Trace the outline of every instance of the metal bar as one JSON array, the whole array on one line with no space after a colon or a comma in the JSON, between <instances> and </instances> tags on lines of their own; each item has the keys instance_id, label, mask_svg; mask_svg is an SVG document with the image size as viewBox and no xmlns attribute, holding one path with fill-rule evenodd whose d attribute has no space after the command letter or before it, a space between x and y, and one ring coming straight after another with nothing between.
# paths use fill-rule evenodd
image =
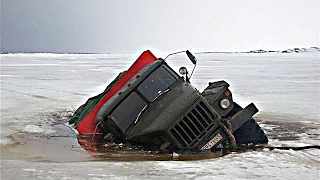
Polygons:
<instances>
[{"instance_id":1,"label":"metal bar","mask_svg":"<svg viewBox=\"0 0 320 180\"><path fill-rule=\"evenodd\" d=\"M242 110L239 111L231 118L230 123L231 121L232 132L234 132L239 128L246 122L250 119L251 119L254 114L255 114L259 111L256 106L252 103L250 104Z\"/></svg>"}]
</instances>

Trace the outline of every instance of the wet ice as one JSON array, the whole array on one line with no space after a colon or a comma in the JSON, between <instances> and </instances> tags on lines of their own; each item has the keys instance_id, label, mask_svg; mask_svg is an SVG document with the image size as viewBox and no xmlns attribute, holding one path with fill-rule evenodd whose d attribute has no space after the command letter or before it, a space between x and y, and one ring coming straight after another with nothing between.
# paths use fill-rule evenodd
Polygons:
<instances>
[{"instance_id":1,"label":"wet ice","mask_svg":"<svg viewBox=\"0 0 320 180\"><path fill-rule=\"evenodd\" d=\"M59 179L63 178L80 179L95 179L116 178L147 179L190 178L205 179L215 177L215 179L265 179L269 178L282 179L318 179L320 169L319 150L292 151L288 150L264 150L230 154L219 158L203 160L182 162L168 161L118 162L101 160L97 162L90 162L93 158L74 141L72 147L68 147L63 138L76 139L72 137L66 137L75 132L62 133L64 127L52 125L66 122L71 113L88 98L99 93L117 76L119 72L127 69L139 55L111 54L8 54L1 57L1 176L6 179L20 178L27 179ZM198 65L191 80L195 87L201 91L206 87L209 81L226 80L229 84L235 101L242 105L254 102L260 111L255 117L266 132L270 140L270 145L279 146L299 146L315 144L319 145L320 137L320 115L319 111L320 91L319 52L306 52L285 54L277 52L260 54L243 53L223 54L195 54L198 60ZM181 55L168 58L167 62L177 70L183 65L191 70L193 64ZM57 155L55 151L66 152L68 156L75 155L69 160L63 161L62 156ZM32 148L33 143L38 144L43 143L43 151ZM52 134L63 137L49 138Z\"/></svg>"}]
</instances>

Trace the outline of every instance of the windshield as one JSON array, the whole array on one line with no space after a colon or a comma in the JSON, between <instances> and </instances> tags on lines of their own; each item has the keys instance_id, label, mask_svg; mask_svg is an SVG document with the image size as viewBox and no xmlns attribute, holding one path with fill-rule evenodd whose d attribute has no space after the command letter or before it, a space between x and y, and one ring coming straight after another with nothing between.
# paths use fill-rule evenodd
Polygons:
<instances>
[{"instance_id":1,"label":"windshield","mask_svg":"<svg viewBox=\"0 0 320 180\"><path fill-rule=\"evenodd\" d=\"M137 88L140 92L149 102L153 102L158 96L169 88L172 84L176 82L176 80L173 75L172 75L162 66L161 66L147 77Z\"/></svg>"},{"instance_id":2,"label":"windshield","mask_svg":"<svg viewBox=\"0 0 320 180\"><path fill-rule=\"evenodd\" d=\"M135 121L139 114L144 108L147 104L136 92L132 92L115 110L111 113L110 117L114 122L123 132L123 134L134 121Z\"/></svg>"},{"instance_id":3,"label":"windshield","mask_svg":"<svg viewBox=\"0 0 320 180\"><path fill-rule=\"evenodd\" d=\"M138 91L132 91L116 108L110 115L111 120L121 129L124 134L129 127L129 126L137 120L142 112L147 107L148 103L145 99L146 99L150 102L152 102L159 96L167 90L172 84L176 82L176 78L172 74L168 72L165 67L161 66L150 74L137 88Z\"/></svg>"}]
</instances>

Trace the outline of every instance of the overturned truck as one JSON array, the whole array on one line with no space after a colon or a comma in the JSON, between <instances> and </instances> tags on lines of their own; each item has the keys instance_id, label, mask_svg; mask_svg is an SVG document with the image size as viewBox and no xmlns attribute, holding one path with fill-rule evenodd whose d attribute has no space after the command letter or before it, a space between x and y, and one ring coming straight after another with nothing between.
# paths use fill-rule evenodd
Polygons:
<instances>
[{"instance_id":1,"label":"overturned truck","mask_svg":"<svg viewBox=\"0 0 320 180\"><path fill-rule=\"evenodd\" d=\"M233 101L231 91L228 89L229 85L226 81L210 82L203 92L199 92L190 82L191 75L185 67L181 67L179 71L180 75L176 72L166 63L165 59L157 58L149 51L145 51L127 71L122 73L109 85L105 91L97 96L91 98L75 112L69 122L74 124L80 134L95 134L99 133L104 142L111 143L121 143L141 146L145 149L152 150L172 150L176 151L205 150L209 150L214 151L221 148L233 147L245 144L258 144L267 143L268 139L263 130L252 117L258 110L253 103L243 108ZM196 68L197 59L188 51L184 51Z\"/></svg>"}]
</instances>

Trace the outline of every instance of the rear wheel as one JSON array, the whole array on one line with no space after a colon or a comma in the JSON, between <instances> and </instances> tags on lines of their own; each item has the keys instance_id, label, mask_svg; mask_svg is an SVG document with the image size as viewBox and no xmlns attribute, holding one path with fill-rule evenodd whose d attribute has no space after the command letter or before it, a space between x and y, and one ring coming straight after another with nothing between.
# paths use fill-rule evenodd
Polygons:
<instances>
[{"instance_id":1,"label":"rear wheel","mask_svg":"<svg viewBox=\"0 0 320 180\"><path fill-rule=\"evenodd\" d=\"M264 132L258 124L253 118L251 118L238 129L233 133L235 137L237 144L237 145L244 144L254 144L267 143L268 141L268 139ZM234 107L229 113L226 117L230 117L237 113L238 111L244 109L236 103L234 103Z\"/></svg>"}]
</instances>

